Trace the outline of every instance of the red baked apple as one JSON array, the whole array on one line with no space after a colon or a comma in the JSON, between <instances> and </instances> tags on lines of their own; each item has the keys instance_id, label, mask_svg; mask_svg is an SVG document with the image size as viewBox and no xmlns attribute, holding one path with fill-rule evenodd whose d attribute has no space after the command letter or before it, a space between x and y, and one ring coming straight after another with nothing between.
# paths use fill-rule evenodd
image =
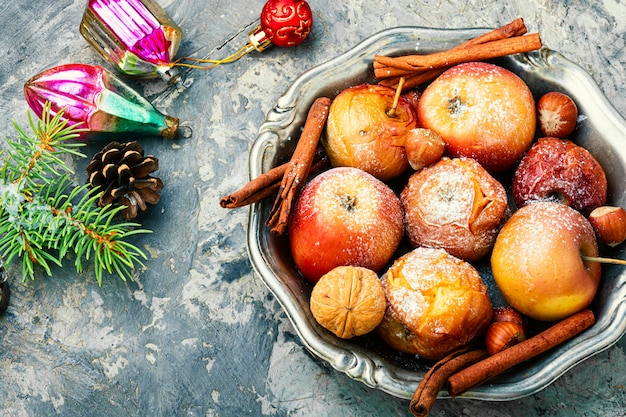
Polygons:
<instances>
[{"instance_id":1,"label":"red baked apple","mask_svg":"<svg viewBox=\"0 0 626 417\"><path fill-rule=\"evenodd\" d=\"M494 280L507 301L513 308L531 318L546 321L560 320L587 307L595 296L599 283L602 268L599 263L586 260L583 256L598 257L598 248L594 231L588 220L576 210L564 204L553 202L536 202L525 206L515 212L501 230L496 240L491 257L491 263Z\"/></svg>"},{"instance_id":2,"label":"red baked apple","mask_svg":"<svg viewBox=\"0 0 626 417\"><path fill-rule=\"evenodd\" d=\"M303 189L294 207L288 228L291 251L297 268L306 279L312 282L317 282L321 276L338 266L361 266L378 272L387 264L396 250L403 236L403 210L399 199L387 185L373 176L360 169L348 167L337 167L329 170L313 178Z\"/></svg>"},{"instance_id":3,"label":"red baked apple","mask_svg":"<svg viewBox=\"0 0 626 417\"><path fill-rule=\"evenodd\" d=\"M541 200L551 200L568 205L587 215L595 208L601 206L606 202L607 194L607 182L606 175L601 165L588 150L568 140L551 137L545 137L538 140L531 148L523 158L515 172L512 184L512 194L518 207L525 205L530 201Z\"/></svg>"},{"instance_id":4,"label":"red baked apple","mask_svg":"<svg viewBox=\"0 0 626 417\"><path fill-rule=\"evenodd\" d=\"M332 164L336 167L343 166L359 168L384 181L397 177L407 170L409 165L404 147L406 136L410 130L417 126L417 116L413 105L405 98L400 96L394 108L396 90L380 85L361 84L344 90L332 101L322 143Z\"/></svg>"},{"instance_id":5,"label":"red baked apple","mask_svg":"<svg viewBox=\"0 0 626 417\"><path fill-rule=\"evenodd\" d=\"M448 155L455 157L462 156L474 158L492 174L502 172L513 167L530 147L534 137L536 126L536 112L534 99L530 90L524 81L512 72L502 67L483 62L469 62L452 67L437 78L423 91L418 106L418 118L422 126L433 130L443 138Z\"/></svg>"}]
</instances>

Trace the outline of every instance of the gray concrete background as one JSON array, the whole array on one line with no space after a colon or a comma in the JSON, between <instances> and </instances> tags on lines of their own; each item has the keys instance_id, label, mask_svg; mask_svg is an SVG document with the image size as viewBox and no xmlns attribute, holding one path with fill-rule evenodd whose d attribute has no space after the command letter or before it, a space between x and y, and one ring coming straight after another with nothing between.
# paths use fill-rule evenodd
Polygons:
<instances>
[{"instance_id":1,"label":"gray concrete background","mask_svg":"<svg viewBox=\"0 0 626 417\"><path fill-rule=\"evenodd\" d=\"M174 143L157 138L143 141L144 149L160 159L159 177L166 183L161 202L140 219L144 226L155 232L136 241L151 257L132 283L111 277L99 288L90 269L77 276L70 261L48 278L41 272L36 280L22 285L17 266L11 268L12 301L7 314L0 319L0 415L7 416L344 416L409 416L408 402L368 388L307 354L277 301L251 269L245 246L247 209L229 211L219 208L218 199L246 182L247 152L266 113L298 74L343 52L379 30L401 25L450 28L469 27L494 27L523 16L530 31L539 31L546 46L559 51L588 71L620 113L626 115L626 5L619 1L493 1L310 0L316 24L308 41L294 49L274 48L247 56L232 65L190 74L191 87L182 94L165 94L163 82L131 82L161 110L194 127L194 139ZM80 0L35 1L23 0L0 4L0 115L3 136L14 135L12 120L25 127L27 106L21 93L25 80L49 67L74 62L105 65L77 32L86 1ZM523 399L498 403L457 399L438 401L431 416L559 416L624 416L626 400L626 342L623 338L618 344L580 364L539 393ZM263 5L263 0L237 1L158 0L186 32L179 56L195 53L221 58L244 44L248 28L256 23ZM90 156L104 145L96 144L83 149ZM82 174L87 161L76 161L77 170Z\"/></svg>"}]
</instances>

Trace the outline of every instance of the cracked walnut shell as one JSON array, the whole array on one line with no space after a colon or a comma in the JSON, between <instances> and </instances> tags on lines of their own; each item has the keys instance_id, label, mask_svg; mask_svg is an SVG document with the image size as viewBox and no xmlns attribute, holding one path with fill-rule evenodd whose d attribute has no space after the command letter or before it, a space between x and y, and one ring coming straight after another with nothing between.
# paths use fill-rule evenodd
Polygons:
<instances>
[{"instance_id":1,"label":"cracked walnut shell","mask_svg":"<svg viewBox=\"0 0 626 417\"><path fill-rule=\"evenodd\" d=\"M310 308L314 317L319 324L340 338L347 339L369 333L379 325L385 313L386 305L386 300L383 287L376 273L368 268L353 266L339 266L322 276L313 289L310 300Z\"/></svg>"}]
</instances>

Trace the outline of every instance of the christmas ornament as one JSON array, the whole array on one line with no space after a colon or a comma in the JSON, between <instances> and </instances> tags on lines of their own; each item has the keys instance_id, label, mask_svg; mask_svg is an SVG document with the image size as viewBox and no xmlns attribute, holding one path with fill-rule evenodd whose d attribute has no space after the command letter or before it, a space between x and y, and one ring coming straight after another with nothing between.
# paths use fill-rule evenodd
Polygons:
<instances>
[{"instance_id":1,"label":"christmas ornament","mask_svg":"<svg viewBox=\"0 0 626 417\"><path fill-rule=\"evenodd\" d=\"M144 156L144 150L138 142L134 141L122 144L117 142L111 142L95 155L87 167L88 182L92 188L98 187L98 191L103 191L97 202L98 206L102 207L112 204L126 206L122 213L127 220L135 218L139 209L143 212L147 210L149 204L157 204L160 199L160 192L163 188L163 183L160 179L148 175L158 169L158 159L153 156Z\"/></svg>"},{"instance_id":2,"label":"christmas ornament","mask_svg":"<svg viewBox=\"0 0 626 417\"><path fill-rule=\"evenodd\" d=\"M155 78L159 77L176 85L180 85L182 81L178 68L174 68L173 60L182 40L182 31L161 6L152 0L89 0L80 25L80 32L90 45L105 59L115 66L121 73L139 78Z\"/></svg>"},{"instance_id":3,"label":"christmas ornament","mask_svg":"<svg viewBox=\"0 0 626 417\"><path fill-rule=\"evenodd\" d=\"M296 46L306 39L311 30L313 22L313 16L310 8L307 2L303 0L269 0L262 9L260 23L260 28L258 28L252 33L263 33L270 42L280 47L285 47Z\"/></svg>"},{"instance_id":4,"label":"christmas ornament","mask_svg":"<svg viewBox=\"0 0 626 417\"><path fill-rule=\"evenodd\" d=\"M159 112L143 97L113 74L102 67L83 64L67 64L48 69L28 80L24 87L25 98L32 110L40 117L46 102L50 103L50 110L53 115L64 109L63 118L70 125L81 123L80 128L86 130L80 133L79 139L86 140L105 139L124 134L147 135L159 135L172 140L177 136L190 137L191 129L187 127L179 130L179 119Z\"/></svg>"},{"instance_id":5,"label":"christmas ornament","mask_svg":"<svg viewBox=\"0 0 626 417\"><path fill-rule=\"evenodd\" d=\"M221 64L233 62L252 51L262 52L273 44L282 47L290 47L300 44L310 33L313 22L312 12L307 2L303 0L269 0L262 9L260 24L249 33L248 42L240 49L228 57L218 60L189 57L174 59L182 38L182 31L159 5L152 0L89 0L80 27L80 32L90 45L123 74L140 78L153 78L160 77L174 84L181 90L184 84L178 67L209 69Z\"/></svg>"}]
</instances>

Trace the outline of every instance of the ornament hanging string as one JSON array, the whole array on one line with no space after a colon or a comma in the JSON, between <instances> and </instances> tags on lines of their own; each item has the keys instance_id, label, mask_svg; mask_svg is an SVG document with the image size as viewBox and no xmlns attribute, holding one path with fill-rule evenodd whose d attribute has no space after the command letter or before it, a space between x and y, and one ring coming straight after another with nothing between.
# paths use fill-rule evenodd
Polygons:
<instances>
[{"instance_id":1,"label":"ornament hanging string","mask_svg":"<svg viewBox=\"0 0 626 417\"><path fill-rule=\"evenodd\" d=\"M249 33L248 42L232 54L222 59L205 59L190 57L175 59L183 34L182 30L159 4L151 0L89 0L80 27L80 32L92 47L106 60L115 65L118 71L126 75L137 78L161 78L183 90L184 86L179 67L210 69L218 65L233 62L255 50L260 52L272 45L287 47L298 45L309 35L313 22L311 8L305 0L268 0L261 12L259 25Z\"/></svg>"},{"instance_id":2,"label":"ornament hanging string","mask_svg":"<svg viewBox=\"0 0 626 417\"><path fill-rule=\"evenodd\" d=\"M296 46L306 39L312 29L313 19L310 7L305 0L269 0L262 9L260 23L248 34L248 42L234 53L222 59L208 59L189 57L182 58L174 61L171 65L200 69L210 69L222 64L235 62L247 54L253 51L261 52L273 45L284 47ZM191 61L195 63L189 63L184 61Z\"/></svg>"},{"instance_id":3,"label":"ornament hanging string","mask_svg":"<svg viewBox=\"0 0 626 417\"><path fill-rule=\"evenodd\" d=\"M268 39L260 43L258 41L259 34L265 36L261 31L260 24L254 30L249 33L249 41L242 47L227 57L220 59L196 58L191 56L180 58L172 62L172 66L176 66L197 69L210 69L222 64L233 63L249 53L254 51L261 52L271 46L271 41ZM184 62L186 61L190 61L194 63ZM200 65L202 64L212 64L210 65Z\"/></svg>"}]
</instances>

